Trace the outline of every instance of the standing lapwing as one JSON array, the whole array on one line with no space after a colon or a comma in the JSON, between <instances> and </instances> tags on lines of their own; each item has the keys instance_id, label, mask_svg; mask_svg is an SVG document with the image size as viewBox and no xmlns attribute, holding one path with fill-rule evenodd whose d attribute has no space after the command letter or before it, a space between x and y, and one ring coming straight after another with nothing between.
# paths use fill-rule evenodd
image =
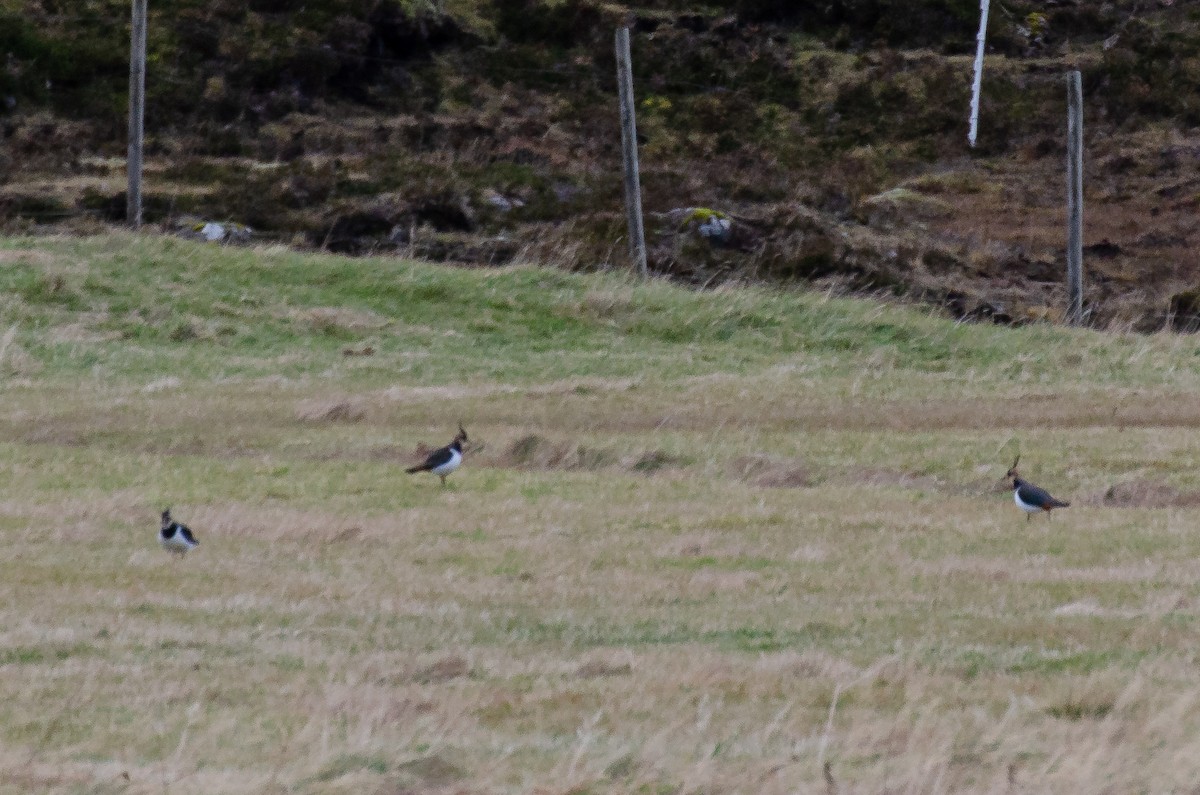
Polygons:
<instances>
[{"instance_id":1,"label":"standing lapwing","mask_svg":"<svg viewBox=\"0 0 1200 795\"><path fill-rule=\"evenodd\" d=\"M1046 491L1020 478L1017 468L1019 453L1006 476L1012 478L1014 491L1014 501L1018 507L1027 513L1027 520L1031 519L1033 514L1043 510L1047 514L1055 508L1068 507L1071 503L1054 498Z\"/></svg>"},{"instance_id":2,"label":"standing lapwing","mask_svg":"<svg viewBox=\"0 0 1200 795\"><path fill-rule=\"evenodd\" d=\"M414 473L428 471L439 476L444 487L446 483L446 477L456 470L461 464L462 460L463 443L469 440L460 422L458 433L449 445L438 449L430 453L422 464L408 468L407 473Z\"/></svg>"},{"instance_id":3,"label":"standing lapwing","mask_svg":"<svg viewBox=\"0 0 1200 795\"><path fill-rule=\"evenodd\" d=\"M172 520L169 509L162 511L161 520L161 528L159 534L159 541L162 547L171 553L178 553L181 557L199 544L189 528Z\"/></svg>"}]
</instances>

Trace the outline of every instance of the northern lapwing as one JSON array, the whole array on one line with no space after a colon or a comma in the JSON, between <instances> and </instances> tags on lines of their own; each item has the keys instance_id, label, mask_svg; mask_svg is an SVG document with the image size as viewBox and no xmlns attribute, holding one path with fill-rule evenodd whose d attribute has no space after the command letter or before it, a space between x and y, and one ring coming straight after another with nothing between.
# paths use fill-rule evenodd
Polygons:
<instances>
[{"instance_id":1,"label":"northern lapwing","mask_svg":"<svg viewBox=\"0 0 1200 795\"><path fill-rule=\"evenodd\" d=\"M467 433L460 423L458 433L450 444L431 452L422 464L408 468L406 472L410 474L427 471L440 476L442 485L446 486L446 478L460 466L462 462L463 443L468 441Z\"/></svg>"},{"instance_id":2,"label":"northern lapwing","mask_svg":"<svg viewBox=\"0 0 1200 795\"><path fill-rule=\"evenodd\" d=\"M1014 501L1017 506L1027 513L1027 520L1031 520L1033 514L1040 512L1050 513L1053 509L1058 508L1068 507L1071 503L1055 498L1043 489L1020 478L1017 468L1019 460L1019 454L1005 476L1012 478L1014 493Z\"/></svg>"},{"instance_id":3,"label":"northern lapwing","mask_svg":"<svg viewBox=\"0 0 1200 795\"><path fill-rule=\"evenodd\" d=\"M171 553L178 553L181 557L199 544L189 528L172 520L169 509L162 511L161 520L161 528L159 534L159 541L162 547Z\"/></svg>"}]
</instances>

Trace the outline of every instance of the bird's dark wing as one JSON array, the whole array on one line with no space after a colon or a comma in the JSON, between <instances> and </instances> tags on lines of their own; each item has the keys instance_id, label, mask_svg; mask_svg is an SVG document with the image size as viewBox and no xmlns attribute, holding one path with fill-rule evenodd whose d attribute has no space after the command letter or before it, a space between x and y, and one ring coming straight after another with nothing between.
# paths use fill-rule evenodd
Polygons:
<instances>
[{"instance_id":1,"label":"bird's dark wing","mask_svg":"<svg viewBox=\"0 0 1200 795\"><path fill-rule=\"evenodd\" d=\"M1023 482L1017 489L1017 493L1022 502L1034 506L1044 508L1048 506L1052 507L1059 504L1048 492L1041 488L1031 484Z\"/></svg>"},{"instance_id":2,"label":"bird's dark wing","mask_svg":"<svg viewBox=\"0 0 1200 795\"><path fill-rule=\"evenodd\" d=\"M198 543L189 527L182 525L177 525L180 535L188 542L194 544Z\"/></svg>"},{"instance_id":3,"label":"bird's dark wing","mask_svg":"<svg viewBox=\"0 0 1200 795\"><path fill-rule=\"evenodd\" d=\"M431 470L444 464L450 461L452 457L451 447L447 446L436 450L430 453L426 459L421 465L409 468L407 472L411 473Z\"/></svg>"}]
</instances>

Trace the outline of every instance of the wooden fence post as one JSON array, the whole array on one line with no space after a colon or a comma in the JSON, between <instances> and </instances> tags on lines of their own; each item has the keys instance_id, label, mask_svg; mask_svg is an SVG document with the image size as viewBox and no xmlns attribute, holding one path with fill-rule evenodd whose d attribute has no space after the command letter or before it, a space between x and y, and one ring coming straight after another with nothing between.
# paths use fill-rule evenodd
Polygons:
<instances>
[{"instance_id":1,"label":"wooden fence post","mask_svg":"<svg viewBox=\"0 0 1200 795\"><path fill-rule=\"evenodd\" d=\"M648 270L643 223L637 145L636 127L629 32L628 28L619 28L616 32L616 54L620 100L620 110L624 165L624 177L630 256L640 276L647 277Z\"/></svg>"},{"instance_id":2,"label":"wooden fence post","mask_svg":"<svg viewBox=\"0 0 1200 795\"><path fill-rule=\"evenodd\" d=\"M135 229L140 228L142 221L142 203L141 190L143 155L147 8L147 0L132 0L132 21L131 30L127 172L128 179L127 198L127 222Z\"/></svg>"},{"instance_id":3,"label":"wooden fence post","mask_svg":"<svg viewBox=\"0 0 1200 795\"><path fill-rule=\"evenodd\" d=\"M1077 70L1068 74L1068 153L1067 157L1068 209L1067 257L1068 275L1068 322L1073 325L1080 325L1084 322L1082 274L1083 206L1082 171L1083 145L1082 93L1081 72Z\"/></svg>"}]
</instances>

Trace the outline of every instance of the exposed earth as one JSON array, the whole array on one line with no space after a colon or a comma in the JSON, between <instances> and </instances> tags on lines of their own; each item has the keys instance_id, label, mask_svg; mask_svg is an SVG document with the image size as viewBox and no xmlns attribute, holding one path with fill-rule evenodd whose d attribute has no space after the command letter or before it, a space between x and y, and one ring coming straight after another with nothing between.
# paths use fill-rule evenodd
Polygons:
<instances>
[{"instance_id":1,"label":"exposed earth","mask_svg":"<svg viewBox=\"0 0 1200 795\"><path fill-rule=\"evenodd\" d=\"M526 258L574 269L627 268L613 38L617 26L632 25L642 176L651 270L702 286L740 279L811 283L837 291L885 293L941 305L957 317L1008 323L1061 321L1064 305L1066 72L1082 70L1085 96L1085 288L1089 323L1102 327L1193 330L1200 318L1197 213L1200 202L1200 9L1184 2L1010 2L991 10L978 147L965 140L978 5L940 0L800 4L755 0L707 6L665 2L628 6L584 0L565 2L324 2L189 0L151 10L148 77L146 219L165 230L194 234L208 221L249 227L243 238L354 253L388 252L486 267ZM0 75L0 229L82 231L123 222L128 3L112 1L1 0L0 45L8 60Z\"/></svg>"}]
</instances>

